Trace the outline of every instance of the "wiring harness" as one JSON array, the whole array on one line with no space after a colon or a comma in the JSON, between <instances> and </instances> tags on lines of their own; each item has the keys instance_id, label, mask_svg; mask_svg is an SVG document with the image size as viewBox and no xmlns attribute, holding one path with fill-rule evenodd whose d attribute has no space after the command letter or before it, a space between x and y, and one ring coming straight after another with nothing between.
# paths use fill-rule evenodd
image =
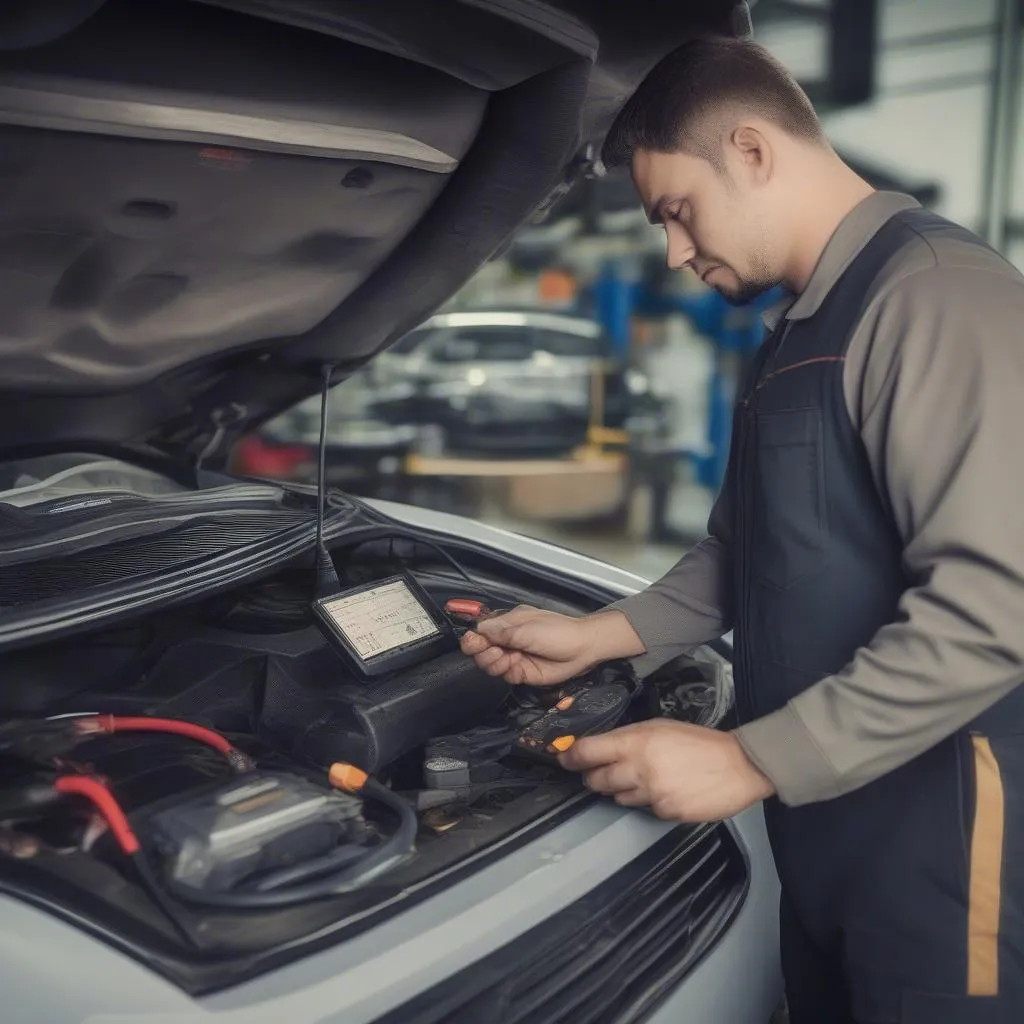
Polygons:
<instances>
[{"instance_id":1,"label":"wiring harness","mask_svg":"<svg viewBox=\"0 0 1024 1024\"><path fill-rule=\"evenodd\" d=\"M36 814L42 809L61 800L85 801L105 825L121 853L133 866L140 882L177 930L191 944L192 936L183 922L175 902L213 909L247 910L279 908L338 895L361 888L406 859L413 852L418 826L414 805L351 764L332 764L325 783L334 790L376 801L389 808L398 819L397 827L385 841L371 846L344 844L321 856L264 874L256 883L240 891L206 891L159 878L145 847L106 778L83 769L69 770L68 756L78 744L98 736L142 731L187 738L218 751L233 774L243 778L255 768L253 760L221 734L191 722L156 717L83 714L48 719L10 721L0 726L0 752L34 762L42 769L29 783L0 792L0 815Z\"/></svg>"}]
</instances>

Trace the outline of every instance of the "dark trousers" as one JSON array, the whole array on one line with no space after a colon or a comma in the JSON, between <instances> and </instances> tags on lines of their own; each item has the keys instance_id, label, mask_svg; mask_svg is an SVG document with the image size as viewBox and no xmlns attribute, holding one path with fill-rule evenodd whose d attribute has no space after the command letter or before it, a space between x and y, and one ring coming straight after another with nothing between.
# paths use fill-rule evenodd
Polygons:
<instances>
[{"instance_id":1,"label":"dark trousers","mask_svg":"<svg viewBox=\"0 0 1024 1024\"><path fill-rule=\"evenodd\" d=\"M1024 735L987 738L964 733L942 743L917 761L850 795L804 808L785 808L774 802L765 809L783 889L780 917L783 967L792 1024L1024 1024Z\"/></svg>"}]
</instances>

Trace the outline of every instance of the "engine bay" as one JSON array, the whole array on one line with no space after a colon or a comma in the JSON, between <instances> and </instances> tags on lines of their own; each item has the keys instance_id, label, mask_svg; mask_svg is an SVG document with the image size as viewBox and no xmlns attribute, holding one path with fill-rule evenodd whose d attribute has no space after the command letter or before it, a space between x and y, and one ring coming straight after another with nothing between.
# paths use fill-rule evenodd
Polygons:
<instances>
[{"instance_id":1,"label":"engine bay","mask_svg":"<svg viewBox=\"0 0 1024 1024\"><path fill-rule=\"evenodd\" d=\"M479 670L456 646L459 632L489 610L526 604L582 615L595 604L492 571L469 572L436 545L390 536L331 553L342 589L359 606L335 617L346 627L346 653L311 608L308 569L300 567L236 591L96 633L0 655L0 890L75 919L192 991L209 991L340 937L402 901L428 895L442 880L531 837L594 798L556 759L576 736L661 714L706 725L719 725L732 700L728 662L711 651L678 659L648 679L636 680L628 663L609 663L558 688L513 687ZM359 653L370 661L384 653L402 656L361 670Z\"/></svg>"}]
</instances>

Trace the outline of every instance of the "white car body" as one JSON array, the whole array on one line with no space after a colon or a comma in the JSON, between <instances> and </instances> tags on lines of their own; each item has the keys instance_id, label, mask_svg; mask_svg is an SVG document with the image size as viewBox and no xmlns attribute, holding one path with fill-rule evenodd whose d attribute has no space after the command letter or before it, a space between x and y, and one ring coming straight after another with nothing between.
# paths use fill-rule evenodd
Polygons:
<instances>
[{"instance_id":1,"label":"white car body","mask_svg":"<svg viewBox=\"0 0 1024 1024\"><path fill-rule=\"evenodd\" d=\"M205 997L191 997L134 960L44 910L0 896L0 985L7 997L11 1024L54 1022L110 1024L371 1024L453 976L473 973L474 964L549 921L668 835L674 827L645 812L624 810L608 801L589 807L440 892L354 938L252 980ZM760 808L752 808L724 824L745 854L749 882L742 904L717 942L644 1020L649 1024L767 1024L782 995L777 918L779 886ZM384 502L374 502L379 511L419 529L450 536L552 568L625 595L644 587L643 578L574 552L461 517Z\"/></svg>"}]
</instances>

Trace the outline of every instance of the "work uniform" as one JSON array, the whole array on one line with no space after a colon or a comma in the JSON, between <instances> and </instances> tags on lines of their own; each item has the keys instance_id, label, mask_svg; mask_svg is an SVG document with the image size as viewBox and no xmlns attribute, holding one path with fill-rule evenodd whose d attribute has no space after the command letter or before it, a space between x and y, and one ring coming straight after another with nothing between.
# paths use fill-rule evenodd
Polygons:
<instances>
[{"instance_id":1,"label":"work uniform","mask_svg":"<svg viewBox=\"0 0 1024 1024\"><path fill-rule=\"evenodd\" d=\"M899 194L875 192L840 223L802 294L769 319L770 333L738 398L728 472L709 524L709 536L652 588L618 603L646 646L637 667L645 672L684 650L734 629L738 738L746 753L775 785L764 810L782 886L782 952L792 1024L965 1024L1024 1020L1024 376L1024 277L977 238Z\"/></svg>"}]
</instances>

